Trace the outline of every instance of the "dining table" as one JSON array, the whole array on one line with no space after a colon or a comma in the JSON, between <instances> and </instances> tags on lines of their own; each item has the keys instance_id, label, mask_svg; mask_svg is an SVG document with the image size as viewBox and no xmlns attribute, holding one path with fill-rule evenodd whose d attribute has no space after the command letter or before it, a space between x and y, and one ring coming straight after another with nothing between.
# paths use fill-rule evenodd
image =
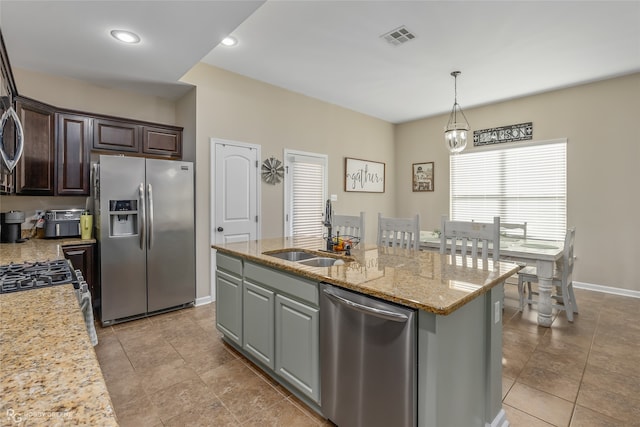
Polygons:
<instances>
[{"instance_id":1,"label":"dining table","mask_svg":"<svg viewBox=\"0 0 640 427\"><path fill-rule=\"evenodd\" d=\"M530 265L535 265L537 269L538 283L538 313L537 320L539 326L550 327L552 323L552 284L555 271L561 268L563 257L564 241L558 241L504 236L500 237L500 259ZM420 235L420 249L439 250L440 246L440 235L437 231L421 230ZM493 247L488 247L490 253Z\"/></svg>"}]
</instances>

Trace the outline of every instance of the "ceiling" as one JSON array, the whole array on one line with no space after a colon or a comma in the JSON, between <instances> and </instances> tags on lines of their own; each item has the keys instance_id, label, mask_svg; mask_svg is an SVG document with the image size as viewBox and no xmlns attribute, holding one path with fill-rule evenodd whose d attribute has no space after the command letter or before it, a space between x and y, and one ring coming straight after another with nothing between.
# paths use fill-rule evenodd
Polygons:
<instances>
[{"instance_id":1,"label":"ceiling","mask_svg":"<svg viewBox=\"0 0 640 427\"><path fill-rule=\"evenodd\" d=\"M384 1L380 0L328 1L296 0L236 1L0 1L0 23L12 66L84 80L101 85L176 99L190 88L178 80L199 61L397 124L450 111L453 102L454 82L450 72L461 69L458 81L458 101L463 109L640 71L640 1ZM136 31L142 38L140 45L126 46L109 39L109 31L114 28ZM394 47L382 35L404 25L416 38ZM218 45L222 38L230 33L240 41L234 49Z\"/></svg>"}]
</instances>

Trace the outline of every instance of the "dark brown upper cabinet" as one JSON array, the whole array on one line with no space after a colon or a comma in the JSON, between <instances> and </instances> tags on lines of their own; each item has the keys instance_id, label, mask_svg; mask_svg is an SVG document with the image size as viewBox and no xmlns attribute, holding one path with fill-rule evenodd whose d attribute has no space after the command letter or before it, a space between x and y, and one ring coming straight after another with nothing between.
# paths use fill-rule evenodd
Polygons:
<instances>
[{"instance_id":1,"label":"dark brown upper cabinet","mask_svg":"<svg viewBox=\"0 0 640 427\"><path fill-rule=\"evenodd\" d=\"M55 185L55 142L54 138L55 126L55 111L54 107L26 98L17 97L16 102L16 111L22 125L24 139L22 156L15 169L15 194L44 195L54 195Z\"/></svg>"},{"instance_id":2,"label":"dark brown upper cabinet","mask_svg":"<svg viewBox=\"0 0 640 427\"><path fill-rule=\"evenodd\" d=\"M56 171L57 177L56 195L89 195L90 168L89 153L91 145L91 128L92 122L89 117L81 115L62 113L58 113L56 132L57 141L56 145L57 151Z\"/></svg>"},{"instance_id":3,"label":"dark brown upper cabinet","mask_svg":"<svg viewBox=\"0 0 640 427\"><path fill-rule=\"evenodd\" d=\"M114 151L121 153L135 153L145 156L178 159L182 159L182 127L168 126L111 118L94 118L93 150Z\"/></svg>"},{"instance_id":4,"label":"dark brown upper cabinet","mask_svg":"<svg viewBox=\"0 0 640 427\"><path fill-rule=\"evenodd\" d=\"M182 129L180 128L158 127L142 126L143 140L143 153L159 156L166 156L174 158L182 158Z\"/></svg>"},{"instance_id":5,"label":"dark brown upper cabinet","mask_svg":"<svg viewBox=\"0 0 640 427\"><path fill-rule=\"evenodd\" d=\"M134 123L127 121L122 121L97 118L94 121L94 127L93 148L101 150L112 150L124 152L140 152L140 133L139 126Z\"/></svg>"}]
</instances>

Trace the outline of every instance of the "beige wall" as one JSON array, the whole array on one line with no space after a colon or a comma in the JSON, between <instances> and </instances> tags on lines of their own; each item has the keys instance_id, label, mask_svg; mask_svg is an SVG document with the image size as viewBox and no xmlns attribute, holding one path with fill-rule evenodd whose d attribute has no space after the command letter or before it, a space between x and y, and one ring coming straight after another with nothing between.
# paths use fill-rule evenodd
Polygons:
<instances>
[{"instance_id":1,"label":"beige wall","mask_svg":"<svg viewBox=\"0 0 640 427\"><path fill-rule=\"evenodd\" d=\"M473 130L532 121L534 129L534 140L544 140L567 137L568 141L567 158L568 226L576 226L576 281L640 291L640 276L636 267L640 261L640 227L637 219L640 213L640 134L635 128L640 117L640 73L472 109L464 109ZM395 186L399 215L421 212L423 228L438 228L440 215L449 213L449 157L443 143L443 127L448 119L445 115L397 125L395 133L397 182ZM411 193L410 179L411 163L435 160L436 186L434 193Z\"/></svg>"},{"instance_id":2,"label":"beige wall","mask_svg":"<svg viewBox=\"0 0 640 427\"><path fill-rule=\"evenodd\" d=\"M195 162L196 148L195 140L197 128L196 127L196 89L195 87L177 101L176 108L176 123L183 127L183 160Z\"/></svg>"},{"instance_id":3,"label":"beige wall","mask_svg":"<svg viewBox=\"0 0 640 427\"><path fill-rule=\"evenodd\" d=\"M57 107L93 113L165 124L170 125L176 125L176 107L174 102L163 98L145 95L132 92L111 89L91 84L83 81L55 76L18 68L14 68L13 72L19 94Z\"/></svg>"},{"instance_id":4,"label":"beige wall","mask_svg":"<svg viewBox=\"0 0 640 427\"><path fill-rule=\"evenodd\" d=\"M358 214L362 209L366 212L368 224L367 238L375 239L378 210L390 216L395 214L395 200L392 190L395 186L393 126L389 123L206 65L199 64L183 77L183 81L197 86L196 180L197 194L196 210L198 283L197 297L208 296L209 270L202 267L209 264L209 234L210 226L209 211L211 190L209 185L210 137L261 145L263 160L271 155L283 161L283 150L287 148L326 154L329 156L329 194L338 194L338 201L333 204L337 214ZM343 193L343 164L345 156L387 162L387 191L383 194ZM283 184L271 185L262 183L262 237L283 236Z\"/></svg>"}]
</instances>

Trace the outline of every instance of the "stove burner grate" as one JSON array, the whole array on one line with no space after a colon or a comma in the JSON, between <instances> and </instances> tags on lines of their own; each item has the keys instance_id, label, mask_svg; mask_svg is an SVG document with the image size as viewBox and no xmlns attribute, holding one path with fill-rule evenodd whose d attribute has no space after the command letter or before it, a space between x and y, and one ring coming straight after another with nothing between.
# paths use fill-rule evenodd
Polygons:
<instances>
[{"instance_id":1,"label":"stove burner grate","mask_svg":"<svg viewBox=\"0 0 640 427\"><path fill-rule=\"evenodd\" d=\"M72 283L77 284L77 279L75 274L67 260L55 260L53 261L38 262L18 264L12 264L0 266L0 293L18 292L24 290L35 289L64 284Z\"/></svg>"}]
</instances>

